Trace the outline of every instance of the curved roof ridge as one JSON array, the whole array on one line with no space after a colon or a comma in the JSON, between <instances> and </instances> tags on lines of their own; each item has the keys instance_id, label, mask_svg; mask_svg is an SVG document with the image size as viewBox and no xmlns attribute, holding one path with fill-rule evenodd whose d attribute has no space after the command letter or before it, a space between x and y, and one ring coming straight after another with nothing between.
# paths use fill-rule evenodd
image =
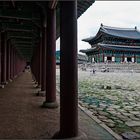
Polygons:
<instances>
[{"instance_id":1,"label":"curved roof ridge","mask_svg":"<svg viewBox=\"0 0 140 140\"><path fill-rule=\"evenodd\" d=\"M110 44L98 43L98 45L105 46L112 46L116 47L114 46L118 47L116 46L125 47L129 47L140 48L140 46L136 46L132 45L133 46L127 45L121 45L117 44L119 45L114 44Z\"/></svg>"},{"instance_id":2,"label":"curved roof ridge","mask_svg":"<svg viewBox=\"0 0 140 140\"><path fill-rule=\"evenodd\" d=\"M91 36L87 38L81 40L83 41L87 41L92 39L96 37L96 34L95 36Z\"/></svg>"},{"instance_id":3,"label":"curved roof ridge","mask_svg":"<svg viewBox=\"0 0 140 140\"><path fill-rule=\"evenodd\" d=\"M101 36L105 37L106 36L110 36L120 38L129 39L140 40L140 32L137 28L136 26L133 28L126 28L116 27L106 26L102 24L101 25L96 35L92 37L84 39L81 40L89 43L92 44L93 44L97 43L99 40L97 42L97 38L98 40Z\"/></svg>"},{"instance_id":4,"label":"curved roof ridge","mask_svg":"<svg viewBox=\"0 0 140 140\"><path fill-rule=\"evenodd\" d=\"M122 30L138 30L136 29L134 28L136 27L132 28L128 28L116 27L109 26L103 25L100 26L103 28L111 29Z\"/></svg>"}]
</instances>

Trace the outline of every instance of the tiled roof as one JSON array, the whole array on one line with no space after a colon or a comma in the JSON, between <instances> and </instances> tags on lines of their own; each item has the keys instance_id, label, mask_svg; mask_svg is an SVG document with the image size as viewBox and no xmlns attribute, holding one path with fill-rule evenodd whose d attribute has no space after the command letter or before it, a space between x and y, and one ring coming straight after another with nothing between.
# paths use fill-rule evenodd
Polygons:
<instances>
[{"instance_id":1,"label":"tiled roof","mask_svg":"<svg viewBox=\"0 0 140 140\"><path fill-rule=\"evenodd\" d=\"M103 26L105 25L101 26L100 30L105 33L110 35L124 38L136 39L140 39L140 33L135 26L135 28L121 28L115 27Z\"/></svg>"},{"instance_id":2,"label":"tiled roof","mask_svg":"<svg viewBox=\"0 0 140 140\"><path fill-rule=\"evenodd\" d=\"M101 24L101 26L98 32L95 36L84 39L82 41L88 42L90 43L95 41L102 36L108 35L113 37L131 39L140 40L140 31L136 28L138 27L132 28L124 28L114 27L106 26Z\"/></svg>"},{"instance_id":3,"label":"tiled roof","mask_svg":"<svg viewBox=\"0 0 140 140\"><path fill-rule=\"evenodd\" d=\"M104 44L98 43L99 46L103 48L115 50L119 50L128 51L139 51L140 53L140 46L134 46L120 45L108 44Z\"/></svg>"}]
</instances>

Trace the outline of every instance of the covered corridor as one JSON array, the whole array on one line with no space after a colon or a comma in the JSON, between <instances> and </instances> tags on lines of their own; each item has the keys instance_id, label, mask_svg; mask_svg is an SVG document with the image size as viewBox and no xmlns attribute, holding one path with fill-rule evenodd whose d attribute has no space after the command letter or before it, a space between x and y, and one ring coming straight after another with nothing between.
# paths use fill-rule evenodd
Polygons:
<instances>
[{"instance_id":1,"label":"covered corridor","mask_svg":"<svg viewBox=\"0 0 140 140\"><path fill-rule=\"evenodd\" d=\"M61 139L77 137L81 134L79 129L78 114L78 95L77 62L77 18L87 10L94 2L94 0L80 1L75 0L71 1L60 1L56 0L46 1L17 1L12 0L8 1L0 1L0 22L1 20L0 29L0 87L3 89L0 89L0 123L1 121L0 130L1 138L36 138L38 139L44 137ZM57 99L56 88L56 61L55 57L56 45L56 40L60 36L60 103ZM36 91L33 87L31 77L40 89L41 90ZM26 65L30 65L31 69L31 73L25 70ZM34 92L38 93L39 96L35 96ZM39 108L41 104L45 109ZM45 98L41 96L45 94Z\"/></svg>"},{"instance_id":2,"label":"covered corridor","mask_svg":"<svg viewBox=\"0 0 140 140\"><path fill-rule=\"evenodd\" d=\"M0 139L48 139L52 138L55 133L59 130L59 120L60 116L59 114L60 108L50 109L43 108L41 107L43 100L44 102L44 97L39 96L35 96L38 90L35 86L34 82L32 81L32 77L30 72L26 70L25 72L24 72L12 82L7 85L5 89L0 89ZM79 108L79 130L86 136L79 136L79 139L81 139L85 140L85 138L95 140L115 140L115 138L100 126L93 120L82 111ZM57 100L59 103L59 94L57 94Z\"/></svg>"},{"instance_id":3,"label":"covered corridor","mask_svg":"<svg viewBox=\"0 0 140 140\"><path fill-rule=\"evenodd\" d=\"M40 97L36 96L37 91L38 89L34 86L36 85L32 82L32 78L30 72L26 71L27 72L23 73L12 82L5 86L7 87L3 89L0 89L0 138L7 139L21 139L42 138L50 138L54 133L55 132L59 130L59 116L58 109L52 109L54 110L48 109L44 109L40 107L43 101L44 101L44 97Z\"/></svg>"}]
</instances>

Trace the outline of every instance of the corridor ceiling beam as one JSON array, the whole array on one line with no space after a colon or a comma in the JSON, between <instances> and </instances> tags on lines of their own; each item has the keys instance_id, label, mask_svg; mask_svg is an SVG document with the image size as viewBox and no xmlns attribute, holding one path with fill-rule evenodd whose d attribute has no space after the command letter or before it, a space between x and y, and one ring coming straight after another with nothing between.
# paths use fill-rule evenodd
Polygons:
<instances>
[{"instance_id":1,"label":"corridor ceiling beam","mask_svg":"<svg viewBox=\"0 0 140 140\"><path fill-rule=\"evenodd\" d=\"M6 32L7 36L7 40L11 40L13 47L16 46L22 46L20 45L27 46L22 48L24 49L18 51L24 58L24 54L26 57L30 58L32 57L33 49L36 47L38 47L41 35L42 29L42 24L43 26L42 20L42 16L41 9L45 9L46 9L48 5L50 9L55 9L56 7L56 39L59 37L60 33L60 7L59 2L61 2L57 0L45 1L41 1L37 2L33 1L16 1L14 0L6 1L2 0L4 1L0 1L0 27L1 31ZM77 3L77 10L78 8L77 15L77 19L82 14L93 4L95 0L88 0L84 1L78 0ZM22 52L23 52L25 48L28 48L29 46L29 51L32 47L31 55L31 57L29 53L27 53L27 57L25 51L23 56ZM44 10L46 15L47 14L45 10Z\"/></svg>"},{"instance_id":2,"label":"corridor ceiling beam","mask_svg":"<svg viewBox=\"0 0 140 140\"><path fill-rule=\"evenodd\" d=\"M49 6L51 9L55 9L57 5L58 0L53 0L49 2Z\"/></svg>"},{"instance_id":3,"label":"corridor ceiling beam","mask_svg":"<svg viewBox=\"0 0 140 140\"><path fill-rule=\"evenodd\" d=\"M22 11L13 9L12 10L8 9L0 9L0 18L10 18L8 19L12 18L10 19L16 19L27 20L32 21L30 20L36 21L40 20L40 19L39 15L33 16L31 9L30 11L28 10L24 11L20 10Z\"/></svg>"}]
</instances>

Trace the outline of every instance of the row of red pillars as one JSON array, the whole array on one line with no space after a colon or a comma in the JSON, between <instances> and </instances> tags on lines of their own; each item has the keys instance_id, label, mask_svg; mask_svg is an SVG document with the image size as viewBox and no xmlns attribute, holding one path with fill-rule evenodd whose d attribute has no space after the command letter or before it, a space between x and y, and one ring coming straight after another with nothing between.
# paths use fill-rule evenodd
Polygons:
<instances>
[{"instance_id":1,"label":"row of red pillars","mask_svg":"<svg viewBox=\"0 0 140 140\"><path fill-rule=\"evenodd\" d=\"M78 136L78 104L77 81L77 1L76 0L72 1L59 1L60 7L60 130L53 138L67 138L74 137ZM51 9L47 4L47 8L42 9L42 27L41 34L40 43L36 49L34 50L34 54L32 58L31 65L31 70L34 78L38 84L38 86L41 86L41 91L45 93L45 102L43 103L43 107L54 108L58 107L58 104L56 100L56 61L55 57L56 45L56 9Z\"/></svg>"},{"instance_id":2,"label":"row of red pillars","mask_svg":"<svg viewBox=\"0 0 140 140\"><path fill-rule=\"evenodd\" d=\"M7 32L5 31L1 32L0 33L0 87L3 88L4 88L7 83L8 85L8 82L10 82L20 74L24 71L26 64L26 62L24 58L19 55L17 49L13 47L11 42L10 39L7 38Z\"/></svg>"}]
</instances>

